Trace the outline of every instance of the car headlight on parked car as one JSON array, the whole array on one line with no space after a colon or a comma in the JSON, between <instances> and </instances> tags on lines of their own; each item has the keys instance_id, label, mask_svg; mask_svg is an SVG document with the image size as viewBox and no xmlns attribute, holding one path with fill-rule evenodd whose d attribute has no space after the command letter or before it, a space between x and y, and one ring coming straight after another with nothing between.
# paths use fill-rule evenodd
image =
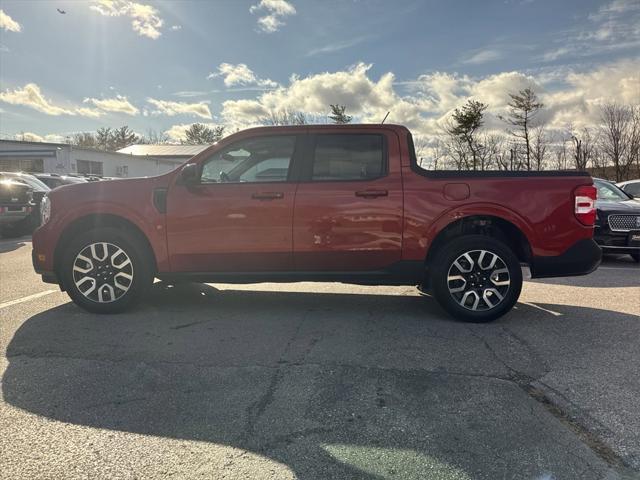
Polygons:
<instances>
[{"instance_id":1,"label":"car headlight on parked car","mask_svg":"<svg viewBox=\"0 0 640 480\"><path fill-rule=\"evenodd\" d=\"M51 201L46 194L42 199L40 207L40 215L41 225L46 224L49 220L51 216Z\"/></svg>"}]
</instances>

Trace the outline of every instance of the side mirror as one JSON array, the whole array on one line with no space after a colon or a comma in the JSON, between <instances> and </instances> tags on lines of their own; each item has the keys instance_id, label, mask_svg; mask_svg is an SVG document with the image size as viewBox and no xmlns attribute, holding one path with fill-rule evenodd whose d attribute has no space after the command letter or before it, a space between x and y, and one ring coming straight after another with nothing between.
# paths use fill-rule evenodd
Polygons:
<instances>
[{"instance_id":1,"label":"side mirror","mask_svg":"<svg viewBox=\"0 0 640 480\"><path fill-rule=\"evenodd\" d=\"M192 186L198 183L199 179L198 170L198 165L194 163L187 163L182 169L180 175L180 183L187 186Z\"/></svg>"}]
</instances>

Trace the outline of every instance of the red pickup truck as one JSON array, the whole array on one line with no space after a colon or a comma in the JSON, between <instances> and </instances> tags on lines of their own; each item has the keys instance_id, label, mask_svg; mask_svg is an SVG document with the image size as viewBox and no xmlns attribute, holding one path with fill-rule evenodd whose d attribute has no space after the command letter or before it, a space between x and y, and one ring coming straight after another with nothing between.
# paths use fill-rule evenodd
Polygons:
<instances>
[{"instance_id":1,"label":"red pickup truck","mask_svg":"<svg viewBox=\"0 0 640 480\"><path fill-rule=\"evenodd\" d=\"M602 256L593 239L596 191L588 174L580 172L476 172L424 171L417 164L411 134L405 127L393 125L255 127L232 135L197 155L176 171L156 177L108 181L65 186L50 192L42 207L42 226L33 234L33 264L46 282L57 283L79 306L96 313L120 312L140 297L155 278L175 282L180 280L235 283L313 281L334 281L359 284L418 285L431 291L442 307L456 318L485 323L508 312L520 296L523 264L529 266L533 278L587 274L597 268Z\"/></svg>"}]
</instances>

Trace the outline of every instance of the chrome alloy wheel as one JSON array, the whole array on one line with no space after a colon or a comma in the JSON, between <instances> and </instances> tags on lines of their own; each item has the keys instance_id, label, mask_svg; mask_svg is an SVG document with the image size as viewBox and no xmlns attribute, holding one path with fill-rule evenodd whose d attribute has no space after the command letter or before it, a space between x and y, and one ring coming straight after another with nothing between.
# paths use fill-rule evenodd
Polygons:
<instances>
[{"instance_id":1,"label":"chrome alloy wheel","mask_svg":"<svg viewBox=\"0 0 640 480\"><path fill-rule=\"evenodd\" d=\"M73 265L73 280L76 287L83 296L92 301L99 303L108 303L118 300L129 290L133 282L133 265L130 258L123 249L111 243L97 242L84 247L75 258Z\"/></svg>"},{"instance_id":2,"label":"chrome alloy wheel","mask_svg":"<svg viewBox=\"0 0 640 480\"><path fill-rule=\"evenodd\" d=\"M493 309L503 301L510 287L510 274L505 262L495 253L485 250L472 250L462 254L453 262L448 271L447 282L449 292L459 305L471 311L485 311Z\"/></svg>"}]
</instances>

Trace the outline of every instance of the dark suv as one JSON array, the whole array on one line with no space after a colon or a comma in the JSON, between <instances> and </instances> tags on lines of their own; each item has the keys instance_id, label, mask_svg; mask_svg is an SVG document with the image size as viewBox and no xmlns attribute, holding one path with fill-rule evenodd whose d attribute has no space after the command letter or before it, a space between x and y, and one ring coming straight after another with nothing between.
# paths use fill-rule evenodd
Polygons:
<instances>
[{"instance_id":1,"label":"dark suv","mask_svg":"<svg viewBox=\"0 0 640 480\"><path fill-rule=\"evenodd\" d=\"M0 233L3 236L19 236L28 233L30 224L29 220L34 208L32 193L32 189L23 183L5 179L0 181Z\"/></svg>"},{"instance_id":2,"label":"dark suv","mask_svg":"<svg viewBox=\"0 0 640 480\"><path fill-rule=\"evenodd\" d=\"M43 198L51 189L44 183L32 175L22 172L0 172L0 180L12 180L27 185L31 189L33 197L33 208L30 215L29 215L25 233L29 233L31 232L40 225L40 209Z\"/></svg>"},{"instance_id":3,"label":"dark suv","mask_svg":"<svg viewBox=\"0 0 640 480\"><path fill-rule=\"evenodd\" d=\"M31 173L31 175L35 177L50 188L53 189L61 186L80 183L86 183L88 180L82 177L55 174L53 173Z\"/></svg>"},{"instance_id":4,"label":"dark suv","mask_svg":"<svg viewBox=\"0 0 640 480\"><path fill-rule=\"evenodd\" d=\"M612 183L601 179L594 179L594 184L598 190L598 197L596 203L597 215L594 238L601 247L604 253L611 253L630 254L636 262L640 262L640 201L636 200L630 195Z\"/></svg>"}]
</instances>

